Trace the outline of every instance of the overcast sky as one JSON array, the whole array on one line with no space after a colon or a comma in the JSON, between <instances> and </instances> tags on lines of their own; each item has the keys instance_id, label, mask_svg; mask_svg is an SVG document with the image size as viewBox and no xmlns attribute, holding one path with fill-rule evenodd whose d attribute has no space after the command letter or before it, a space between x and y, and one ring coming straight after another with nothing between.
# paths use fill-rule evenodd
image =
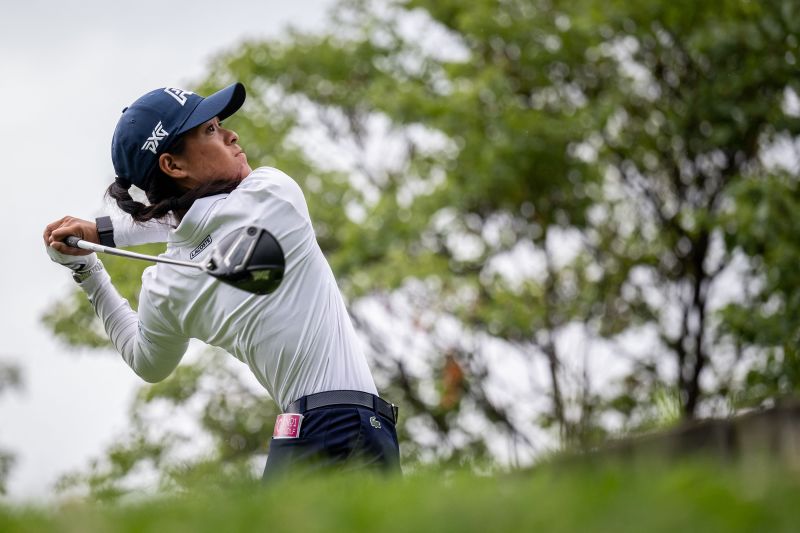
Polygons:
<instances>
[{"instance_id":1,"label":"overcast sky","mask_svg":"<svg viewBox=\"0 0 800 533\"><path fill-rule=\"evenodd\" d=\"M163 86L185 87L203 75L207 61L216 53L236 46L245 38L278 35L287 24L310 29L321 27L331 0L266 1L262 0L169 2L148 0L128 4L99 1L52 1L28 0L6 6L0 19L0 96L4 117L0 131L0 154L3 165L2 179L9 189L0 217L6 256L0 277L0 361L13 361L23 367L25 390L0 396L0 449L12 450L18 458L10 480L10 497L16 500L38 499L52 494L52 483L65 471L85 467L88 459L101 453L114 436L123 432L133 391L142 383L114 352L72 352L55 342L40 324L40 316L56 299L69 293L72 283L67 271L49 261L40 236L46 224L66 214L92 219L103 212L102 192L113 177L109 142L121 109L149 90Z\"/></svg>"}]
</instances>

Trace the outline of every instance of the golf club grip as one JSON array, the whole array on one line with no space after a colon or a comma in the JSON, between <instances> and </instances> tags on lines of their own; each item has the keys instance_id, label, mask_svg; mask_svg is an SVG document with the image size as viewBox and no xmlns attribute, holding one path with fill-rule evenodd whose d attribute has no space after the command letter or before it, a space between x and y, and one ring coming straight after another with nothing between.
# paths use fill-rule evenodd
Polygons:
<instances>
[{"instance_id":1,"label":"golf club grip","mask_svg":"<svg viewBox=\"0 0 800 533\"><path fill-rule=\"evenodd\" d=\"M73 236L69 236L63 241L69 246L75 248L79 248L78 244L80 241L79 237Z\"/></svg>"}]
</instances>

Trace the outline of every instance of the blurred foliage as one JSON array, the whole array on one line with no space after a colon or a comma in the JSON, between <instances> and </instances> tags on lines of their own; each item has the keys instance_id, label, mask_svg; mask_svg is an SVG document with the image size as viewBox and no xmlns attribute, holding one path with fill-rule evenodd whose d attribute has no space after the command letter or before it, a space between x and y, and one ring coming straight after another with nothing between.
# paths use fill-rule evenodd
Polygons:
<instances>
[{"instance_id":1,"label":"blurred foliage","mask_svg":"<svg viewBox=\"0 0 800 533\"><path fill-rule=\"evenodd\" d=\"M6 361L0 360L0 395L12 389L19 389L22 385L22 376L21 371L17 365ZM0 495L6 494L6 481L14 463L14 454L0 448Z\"/></svg>"},{"instance_id":2,"label":"blurred foliage","mask_svg":"<svg viewBox=\"0 0 800 533\"><path fill-rule=\"evenodd\" d=\"M797 237L800 231L800 219L796 215L800 206L800 186L795 176L779 174L756 180L747 180L738 185L735 191L735 208L731 210L725 223L726 237L730 247L738 247L754 260L749 265L753 282L746 287L746 297L743 301L730 304L722 310L726 327L737 335L743 357L752 346L769 348L747 374L746 384L737 399L742 405L753 405L775 397L797 394L800 390L800 352L797 345L800 340L800 271L797 267L800 256Z\"/></svg>"},{"instance_id":3,"label":"blurred foliage","mask_svg":"<svg viewBox=\"0 0 800 533\"><path fill-rule=\"evenodd\" d=\"M320 243L348 300L354 321L370 348L370 360L383 394L401 405L401 442L405 459L476 464L508 447L511 460L543 450L541 429L565 446L590 446L608 435L753 404L797 388L798 247L793 232L798 168L779 172L767 157L781 141L793 144L799 132L797 64L800 5L791 1L656 2L515 0L434 1L343 0L332 11L327 32L312 34L290 31L279 39L247 41L218 55L197 91L205 95L237 79L249 89L246 106L226 123L238 132L252 164L276 166L295 178L304 190ZM198 397L205 407L202 423L218 442L226 442L248 416L193 388L203 374L185 369L163 385L182 401ZM98 345L102 336L89 323L91 311L70 302L56 307L45 321L71 344ZM134 295L139 265L121 263L108 269ZM593 369L623 365L612 383L597 381ZM238 432L251 453L259 437ZM376 309L384 310L393 327L383 329ZM583 356L567 341L582 338ZM749 287L746 297L737 296L736 286ZM226 456L218 444L213 457Z\"/></svg>"}]
</instances>

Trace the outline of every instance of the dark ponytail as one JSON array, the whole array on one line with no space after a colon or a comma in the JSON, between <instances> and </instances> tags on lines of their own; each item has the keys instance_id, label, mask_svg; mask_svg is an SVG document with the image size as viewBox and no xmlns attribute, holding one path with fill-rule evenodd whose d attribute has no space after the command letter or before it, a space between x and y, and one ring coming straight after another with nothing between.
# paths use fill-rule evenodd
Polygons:
<instances>
[{"instance_id":1,"label":"dark ponytail","mask_svg":"<svg viewBox=\"0 0 800 533\"><path fill-rule=\"evenodd\" d=\"M117 206L123 211L131 215L134 221L142 223L154 219L164 219L171 211L180 222L195 200L207 196L230 192L236 188L239 182L228 180L219 180L207 183L195 189L186 190L178 186L176 181L162 171L157 165L150 176L148 189L144 191L150 205L139 202L132 198L129 192L130 183L123 179L118 178L107 189L106 196L116 201ZM174 155L180 155L185 148L185 141L183 137L178 137L168 151Z\"/></svg>"}]
</instances>

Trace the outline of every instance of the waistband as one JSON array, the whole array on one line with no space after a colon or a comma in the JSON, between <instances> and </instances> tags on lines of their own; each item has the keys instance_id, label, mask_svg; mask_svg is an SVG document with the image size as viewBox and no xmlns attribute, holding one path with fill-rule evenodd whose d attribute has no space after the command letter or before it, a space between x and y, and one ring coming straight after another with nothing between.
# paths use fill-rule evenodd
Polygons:
<instances>
[{"instance_id":1,"label":"waistband","mask_svg":"<svg viewBox=\"0 0 800 533\"><path fill-rule=\"evenodd\" d=\"M285 412L303 414L308 411L319 408L340 405L347 405L364 407L372 410L382 415L396 424L398 417L398 407L373 394L361 391L345 390L335 390L316 393L299 398L290 404Z\"/></svg>"}]
</instances>

